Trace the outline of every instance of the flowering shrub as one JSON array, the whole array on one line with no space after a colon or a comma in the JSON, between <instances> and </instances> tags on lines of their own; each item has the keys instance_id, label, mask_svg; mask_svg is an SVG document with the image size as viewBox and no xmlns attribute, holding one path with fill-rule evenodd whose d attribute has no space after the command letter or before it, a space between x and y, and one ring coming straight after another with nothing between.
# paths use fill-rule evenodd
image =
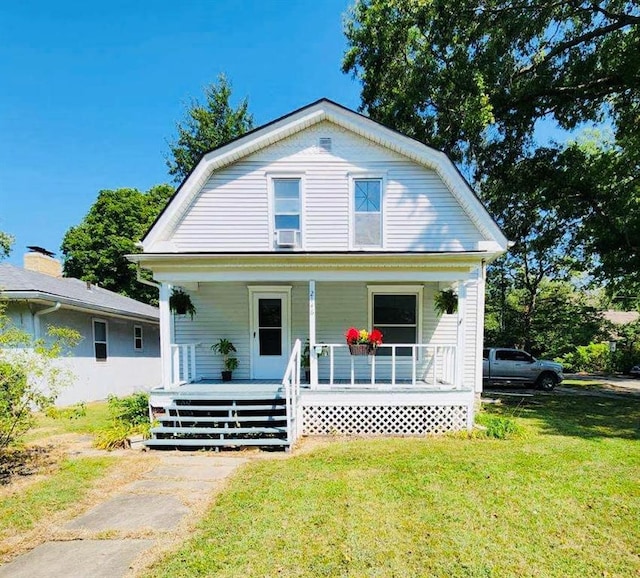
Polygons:
<instances>
[{"instance_id":1,"label":"flowering shrub","mask_svg":"<svg viewBox=\"0 0 640 578\"><path fill-rule=\"evenodd\" d=\"M348 345L352 345L367 344L375 347L381 345L382 343L383 334L378 329L374 329L370 332L365 329L360 330L354 327L350 327L345 334L346 340Z\"/></svg>"}]
</instances>

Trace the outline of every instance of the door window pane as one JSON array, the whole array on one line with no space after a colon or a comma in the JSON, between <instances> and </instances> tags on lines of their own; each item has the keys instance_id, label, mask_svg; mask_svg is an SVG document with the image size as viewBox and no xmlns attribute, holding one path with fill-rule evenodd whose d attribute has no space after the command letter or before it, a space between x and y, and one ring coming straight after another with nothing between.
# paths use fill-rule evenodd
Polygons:
<instances>
[{"instance_id":1,"label":"door window pane","mask_svg":"<svg viewBox=\"0 0 640 578\"><path fill-rule=\"evenodd\" d=\"M260 356L278 356L282 355L282 328L262 328L259 330Z\"/></svg>"},{"instance_id":2,"label":"door window pane","mask_svg":"<svg viewBox=\"0 0 640 578\"><path fill-rule=\"evenodd\" d=\"M278 356L282 355L282 303L281 299L261 298L258 302L259 345L259 352L261 356Z\"/></svg>"},{"instance_id":3,"label":"door window pane","mask_svg":"<svg viewBox=\"0 0 640 578\"><path fill-rule=\"evenodd\" d=\"M282 313L281 309L282 303L280 299L259 299L259 327L276 327L280 328L282 323Z\"/></svg>"}]
</instances>

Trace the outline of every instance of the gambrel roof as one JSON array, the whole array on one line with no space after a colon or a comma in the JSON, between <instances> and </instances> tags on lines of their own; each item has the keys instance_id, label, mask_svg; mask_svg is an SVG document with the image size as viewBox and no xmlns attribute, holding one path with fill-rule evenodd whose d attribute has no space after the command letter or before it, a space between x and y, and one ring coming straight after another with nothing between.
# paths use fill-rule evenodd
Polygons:
<instances>
[{"instance_id":1,"label":"gambrel roof","mask_svg":"<svg viewBox=\"0 0 640 578\"><path fill-rule=\"evenodd\" d=\"M370 141L406 157L436 172L486 241L486 251L495 254L501 253L507 249L508 242L498 226L469 185L448 157L442 152L430 147L327 99L321 99L254 130L204 155L200 161L180 186L141 242L146 252L158 248L157 243L168 239L173 228L205 184L213 172L238 161L245 157L323 121L329 121Z\"/></svg>"}]
</instances>

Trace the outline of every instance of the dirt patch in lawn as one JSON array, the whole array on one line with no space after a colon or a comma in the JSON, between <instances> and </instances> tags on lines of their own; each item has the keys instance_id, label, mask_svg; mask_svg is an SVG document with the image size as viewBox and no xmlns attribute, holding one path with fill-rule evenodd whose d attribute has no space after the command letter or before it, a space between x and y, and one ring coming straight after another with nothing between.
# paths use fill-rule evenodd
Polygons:
<instances>
[{"instance_id":1,"label":"dirt patch in lawn","mask_svg":"<svg viewBox=\"0 0 640 578\"><path fill-rule=\"evenodd\" d=\"M24 477L33 476L49 470L57 461L59 457L55 451L53 445L48 445L44 446L35 446L24 448L7 450L0 453L0 486L5 486Z\"/></svg>"}]
</instances>

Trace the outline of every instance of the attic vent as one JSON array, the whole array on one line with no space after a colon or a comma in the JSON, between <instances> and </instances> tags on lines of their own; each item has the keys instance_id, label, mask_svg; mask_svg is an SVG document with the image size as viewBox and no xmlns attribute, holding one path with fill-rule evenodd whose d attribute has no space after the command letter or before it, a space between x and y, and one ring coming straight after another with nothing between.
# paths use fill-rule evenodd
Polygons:
<instances>
[{"instance_id":1,"label":"attic vent","mask_svg":"<svg viewBox=\"0 0 640 578\"><path fill-rule=\"evenodd\" d=\"M332 139L329 137L320 137L319 140L319 148L327 152L331 152L332 148Z\"/></svg>"}]
</instances>

